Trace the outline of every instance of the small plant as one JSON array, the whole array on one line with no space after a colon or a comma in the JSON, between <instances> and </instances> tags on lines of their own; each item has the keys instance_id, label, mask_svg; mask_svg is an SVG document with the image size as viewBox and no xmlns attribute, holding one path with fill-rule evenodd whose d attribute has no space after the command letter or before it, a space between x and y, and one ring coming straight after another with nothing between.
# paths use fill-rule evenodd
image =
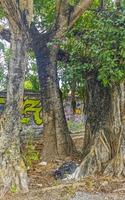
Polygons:
<instances>
[{"instance_id":1,"label":"small plant","mask_svg":"<svg viewBox=\"0 0 125 200\"><path fill-rule=\"evenodd\" d=\"M76 191L76 189L72 186L67 186L69 187L65 186L63 190L64 195L63 193L64 197L66 193L67 194L68 194L72 197L73 197Z\"/></svg>"},{"instance_id":2,"label":"small plant","mask_svg":"<svg viewBox=\"0 0 125 200\"><path fill-rule=\"evenodd\" d=\"M53 186L58 186L60 184L60 180L54 180L53 182Z\"/></svg>"},{"instance_id":3,"label":"small plant","mask_svg":"<svg viewBox=\"0 0 125 200\"><path fill-rule=\"evenodd\" d=\"M10 191L13 193L17 193L17 186L15 184L11 186Z\"/></svg>"},{"instance_id":4,"label":"small plant","mask_svg":"<svg viewBox=\"0 0 125 200\"><path fill-rule=\"evenodd\" d=\"M31 140L27 145L26 148L24 155L24 157L23 155L27 168L30 168L32 166L33 162L34 161L38 161L40 158L40 154L39 153L35 148L35 146Z\"/></svg>"}]
</instances>

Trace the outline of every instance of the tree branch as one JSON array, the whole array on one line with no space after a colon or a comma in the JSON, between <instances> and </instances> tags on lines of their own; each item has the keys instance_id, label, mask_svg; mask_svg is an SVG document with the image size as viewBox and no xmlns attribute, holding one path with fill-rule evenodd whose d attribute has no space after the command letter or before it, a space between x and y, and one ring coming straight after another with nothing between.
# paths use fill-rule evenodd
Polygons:
<instances>
[{"instance_id":1,"label":"tree branch","mask_svg":"<svg viewBox=\"0 0 125 200\"><path fill-rule=\"evenodd\" d=\"M9 0L0 0L1 5L5 12L10 24L11 24L14 30L14 28L16 29L17 27L22 28L22 24L21 17L19 10L17 6L16 1L11 0L7 1ZM15 24L15 28L14 26Z\"/></svg>"},{"instance_id":2,"label":"tree branch","mask_svg":"<svg viewBox=\"0 0 125 200\"><path fill-rule=\"evenodd\" d=\"M62 28L67 26L68 16L67 17L68 4L68 0L57 0L56 3L56 24L58 29L60 26L61 30Z\"/></svg>"},{"instance_id":3,"label":"tree branch","mask_svg":"<svg viewBox=\"0 0 125 200\"><path fill-rule=\"evenodd\" d=\"M3 29L5 28L1 29L0 27L0 39L2 40L6 40L7 42L11 42L11 33L9 29ZM31 41L29 38L28 49L32 49L32 46Z\"/></svg>"},{"instance_id":4,"label":"tree branch","mask_svg":"<svg viewBox=\"0 0 125 200\"><path fill-rule=\"evenodd\" d=\"M12 28L13 32L17 33L18 31L16 30L23 30L21 31L26 33L25 34L28 38L28 30L30 26L32 18L32 8L33 0L21 1L11 0L7 1L9 0L0 0L1 5L5 12L6 16L7 17L9 22L11 25L10 27Z\"/></svg>"},{"instance_id":5,"label":"tree branch","mask_svg":"<svg viewBox=\"0 0 125 200\"><path fill-rule=\"evenodd\" d=\"M71 6L70 5L68 1L69 0L57 0L56 3L57 3L56 6L56 21L55 28L57 31L56 36L57 38L61 38L68 29L72 28L72 27L78 19L82 14L83 13L85 12L92 2L94 0L79 0L79 2L75 7Z\"/></svg>"},{"instance_id":6,"label":"tree branch","mask_svg":"<svg viewBox=\"0 0 125 200\"><path fill-rule=\"evenodd\" d=\"M74 9L74 11L71 16L70 19L69 28L71 28L82 14L83 13L85 12L92 2L94 0L80 0L80 1L76 6Z\"/></svg>"},{"instance_id":7,"label":"tree branch","mask_svg":"<svg viewBox=\"0 0 125 200\"><path fill-rule=\"evenodd\" d=\"M56 19L59 17L61 4L62 0L57 0L56 3Z\"/></svg>"}]
</instances>

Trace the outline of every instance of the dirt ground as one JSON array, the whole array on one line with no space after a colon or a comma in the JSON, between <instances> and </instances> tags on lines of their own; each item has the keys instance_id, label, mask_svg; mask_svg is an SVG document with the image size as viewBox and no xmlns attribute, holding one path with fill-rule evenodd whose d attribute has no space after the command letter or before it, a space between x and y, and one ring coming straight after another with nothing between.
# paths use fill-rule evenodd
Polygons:
<instances>
[{"instance_id":1,"label":"dirt ground","mask_svg":"<svg viewBox=\"0 0 125 200\"><path fill-rule=\"evenodd\" d=\"M54 186L44 187L39 183L33 184L35 185L30 185L30 189L29 193L25 194L15 194L9 193L2 199L5 200L107 200L124 200L125 198L125 179L113 179L109 177L101 177L97 176L99 177L87 177L79 181L75 182L65 183L67 182L61 182L55 183L55 185Z\"/></svg>"},{"instance_id":2,"label":"dirt ground","mask_svg":"<svg viewBox=\"0 0 125 200\"><path fill-rule=\"evenodd\" d=\"M63 162L71 160L75 160L75 162L79 163L80 161L80 157L74 158L76 157L67 157L65 161L59 160L55 162L48 163L45 165L39 161L40 162L35 162L31 168L28 172L29 178L29 193L25 194L20 194L10 193L6 194L4 198L1 199L6 200L72 200L93 200L91 199L98 200L110 199L119 200L124 200L125 198L125 178L121 178L117 179L117 178L106 177L98 175L93 177L86 177L79 181L74 181L55 180L53 173ZM78 149L81 149L83 141L80 136L78 137L74 137L74 140L76 145ZM41 150L41 148L42 144L37 144L37 149ZM81 193L76 193L79 192Z\"/></svg>"}]
</instances>

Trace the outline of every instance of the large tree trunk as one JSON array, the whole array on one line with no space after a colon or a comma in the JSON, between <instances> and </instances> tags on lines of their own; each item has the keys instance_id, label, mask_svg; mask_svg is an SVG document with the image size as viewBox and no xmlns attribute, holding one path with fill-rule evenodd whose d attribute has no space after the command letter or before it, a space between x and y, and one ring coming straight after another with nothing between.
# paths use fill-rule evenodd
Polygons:
<instances>
[{"instance_id":1,"label":"large tree trunk","mask_svg":"<svg viewBox=\"0 0 125 200\"><path fill-rule=\"evenodd\" d=\"M89 6L91 4L91 0L81 1L81 0L77 3L72 12L69 6L69 2L65 0L56 1L56 12L55 25L53 28L52 34L46 33L41 35L36 29L31 28L31 33L33 41L33 47L36 57L38 68L39 77L41 88L41 92L43 111L44 135L44 143L45 145L43 151L43 159L49 160L55 159L57 156L62 158L67 155L71 154L73 150L73 144L68 130L66 121L64 113L63 106L60 96L58 79L57 74L57 65L56 61L58 49L58 45L53 45L53 49L48 48L48 43L53 41L53 39L57 41L61 39L65 34L68 30L68 29L72 27L77 20L82 14ZM42 41L42 46L41 43L41 39Z\"/></svg>"},{"instance_id":2,"label":"large tree trunk","mask_svg":"<svg viewBox=\"0 0 125 200\"><path fill-rule=\"evenodd\" d=\"M85 105L85 112L87 119L85 129L85 134L83 150L83 160L80 166L73 175L72 178L79 178L83 176L90 175L97 173L102 173L106 175L116 176L125 175L125 168L124 164L125 162L124 158L125 146L124 142L125 128L124 129L125 123L125 83L123 82L118 84L114 84L109 88L102 85L97 79L96 73L92 72L94 73L89 74L87 81L87 95Z\"/></svg>"},{"instance_id":3,"label":"large tree trunk","mask_svg":"<svg viewBox=\"0 0 125 200\"><path fill-rule=\"evenodd\" d=\"M57 158L63 158L68 155L72 155L71 154L73 150L73 145L72 140L69 134L69 132L66 121L63 107L63 103L61 97L59 88L59 84L57 72L57 56L58 48L56 45L54 49L50 50L47 46L47 42L51 41L50 40L50 36L49 38L47 33L41 39L39 39L43 41L43 45L41 48L40 45L35 41L39 40L38 36L36 37L37 33L39 35L36 31L34 35L33 33L34 29L32 31L33 43L33 47L36 57L38 68L39 79L41 88L41 95L43 111L44 136L44 146L42 155L42 159L47 160L53 160Z\"/></svg>"},{"instance_id":4,"label":"large tree trunk","mask_svg":"<svg viewBox=\"0 0 125 200\"><path fill-rule=\"evenodd\" d=\"M27 39L23 33L19 33L17 29L14 33L12 29L11 34L11 55L9 67L8 83L7 90L7 99L6 108L0 120L0 189L1 195L4 195L8 190L17 191L22 190L25 192L29 191L28 190L27 179L27 173L24 162L21 155L20 148L20 139L19 135L21 130L20 116L20 112L22 108L23 104L23 87L25 75L26 59Z\"/></svg>"}]
</instances>

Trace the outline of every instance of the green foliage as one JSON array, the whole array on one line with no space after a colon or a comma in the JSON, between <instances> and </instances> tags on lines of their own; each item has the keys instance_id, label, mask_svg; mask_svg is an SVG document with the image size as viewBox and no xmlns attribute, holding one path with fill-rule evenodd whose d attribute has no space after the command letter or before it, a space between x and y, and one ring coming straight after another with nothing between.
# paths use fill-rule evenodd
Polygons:
<instances>
[{"instance_id":1,"label":"green foliage","mask_svg":"<svg viewBox=\"0 0 125 200\"><path fill-rule=\"evenodd\" d=\"M29 52L28 63L26 71L25 81L24 84L24 88L27 90L32 90L34 92L38 92L39 90L39 84L37 71L37 67L34 54L31 50L31 52ZM1 85L0 89L5 89L6 87L6 82L8 70L9 63L11 55L11 49L6 47L6 45L4 45L1 41L0 43L0 49L3 55L4 61L5 62L0 63L0 87Z\"/></svg>"},{"instance_id":2,"label":"green foliage","mask_svg":"<svg viewBox=\"0 0 125 200\"><path fill-rule=\"evenodd\" d=\"M81 63L78 61L77 63L73 58L72 60L72 55L69 62L64 64L63 62L59 62L58 65L61 70L63 70L63 73L61 79L62 86L61 84L61 89L63 93L63 97L66 98L70 90L71 90L72 84L75 80L76 84L76 94L79 98L83 98L84 92L84 87L85 85L83 81L83 77L81 67Z\"/></svg>"},{"instance_id":3,"label":"green foliage","mask_svg":"<svg viewBox=\"0 0 125 200\"><path fill-rule=\"evenodd\" d=\"M1 50L4 51L4 45L1 41L0 44L0 52Z\"/></svg>"},{"instance_id":4,"label":"green foliage","mask_svg":"<svg viewBox=\"0 0 125 200\"><path fill-rule=\"evenodd\" d=\"M54 23L55 15L55 9L56 1L54 0L41 0L43 1L39 0L34 0L34 6L35 16L34 18L35 22L38 26L39 27L43 29L48 28Z\"/></svg>"},{"instance_id":5,"label":"green foliage","mask_svg":"<svg viewBox=\"0 0 125 200\"><path fill-rule=\"evenodd\" d=\"M53 41L48 44L52 49L54 44L60 44L61 48L67 53L69 58L67 62L63 61L57 63L62 72L61 81L63 96L66 97L70 90L73 81L77 82L76 83L76 93L79 97L83 97L84 93L85 84L84 79L86 79L86 75L88 72L95 71L97 72L98 79L102 82L104 86L108 86L112 84L112 82L119 82L125 78L125 13L124 9L125 5L125 0L120 1L122 6L121 10L116 9L115 6L114 1L108 0L106 2L106 9L100 12L96 12L98 7L100 6L100 0L94 0L90 8L80 18L77 22L73 29L69 31L61 41ZM55 19L56 11L55 13L56 1L54 0L34 0L34 20L38 27L43 31L53 26ZM33 53L29 52L29 58L30 62L27 68L25 84L25 89L31 89L34 91L39 91L39 85L35 59ZM77 4L79 0L68 0L69 5L73 6ZM8 66L9 58L11 54L8 49L5 54L7 54L5 57ZM4 17L3 9L0 9L0 18ZM0 70L0 82L4 76ZM0 42L0 48L3 49L3 46Z\"/></svg>"},{"instance_id":6,"label":"green foliage","mask_svg":"<svg viewBox=\"0 0 125 200\"><path fill-rule=\"evenodd\" d=\"M33 140L30 140L27 145L26 148L24 155L23 155L27 168L30 168L32 165L34 161L38 161L40 159L40 155L38 151L36 150L34 145L32 141Z\"/></svg>"},{"instance_id":7,"label":"green foliage","mask_svg":"<svg viewBox=\"0 0 125 200\"><path fill-rule=\"evenodd\" d=\"M33 88L33 86L30 80L26 80L24 83L24 88L30 90L34 89Z\"/></svg>"},{"instance_id":8,"label":"green foliage","mask_svg":"<svg viewBox=\"0 0 125 200\"><path fill-rule=\"evenodd\" d=\"M117 82L122 81L125 77L125 11L121 9L122 10L117 10L114 8L97 13L91 11L87 11L79 20L75 27L67 34L66 38L62 43L62 49L69 54L69 61L61 66L64 66L64 74L65 84L73 78L73 73L78 83L80 83L83 78L86 78L86 74L93 71L97 72L97 77L103 84L105 86L111 85L113 82Z\"/></svg>"},{"instance_id":9,"label":"green foliage","mask_svg":"<svg viewBox=\"0 0 125 200\"><path fill-rule=\"evenodd\" d=\"M1 52L0 66L0 90L2 90L6 88L7 75L8 69L8 64L10 56L10 51L7 47L6 49L4 43L1 43L0 47L1 45L0 54Z\"/></svg>"},{"instance_id":10,"label":"green foliage","mask_svg":"<svg viewBox=\"0 0 125 200\"><path fill-rule=\"evenodd\" d=\"M74 6L80 1L78 0L68 0L68 4L72 6Z\"/></svg>"},{"instance_id":11,"label":"green foliage","mask_svg":"<svg viewBox=\"0 0 125 200\"><path fill-rule=\"evenodd\" d=\"M0 6L0 18L1 20L4 16L5 18L5 14L4 11Z\"/></svg>"},{"instance_id":12,"label":"green foliage","mask_svg":"<svg viewBox=\"0 0 125 200\"><path fill-rule=\"evenodd\" d=\"M37 67L35 57L33 52L31 50L29 53L29 58L28 56L29 60L28 58L29 61L26 72L26 75L24 84L24 88L27 90L32 90L34 92L39 92L39 82L38 78Z\"/></svg>"},{"instance_id":13,"label":"green foliage","mask_svg":"<svg viewBox=\"0 0 125 200\"><path fill-rule=\"evenodd\" d=\"M8 67L9 66L9 62L11 57L12 51L11 53L11 49L7 48L4 48L4 55L5 63Z\"/></svg>"},{"instance_id":14,"label":"green foliage","mask_svg":"<svg viewBox=\"0 0 125 200\"><path fill-rule=\"evenodd\" d=\"M17 186L16 185L12 185L10 189L11 192L13 193L17 193Z\"/></svg>"}]
</instances>

